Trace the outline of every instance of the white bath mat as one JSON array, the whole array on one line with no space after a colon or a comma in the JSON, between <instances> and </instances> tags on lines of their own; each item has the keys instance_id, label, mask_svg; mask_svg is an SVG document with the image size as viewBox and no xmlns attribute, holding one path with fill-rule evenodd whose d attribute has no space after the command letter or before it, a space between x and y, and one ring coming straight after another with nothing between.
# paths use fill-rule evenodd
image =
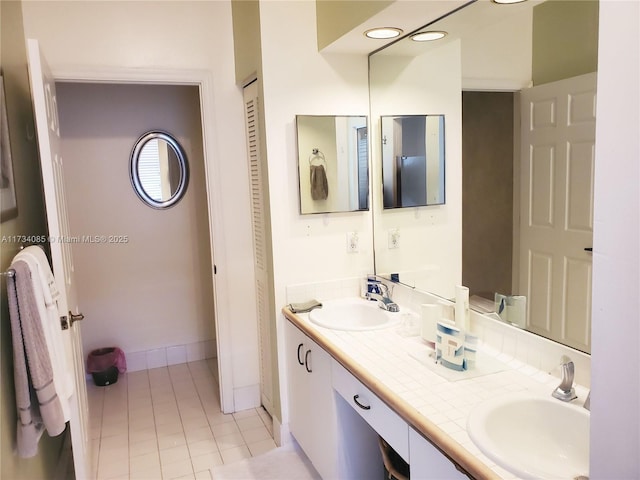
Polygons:
<instances>
[{"instance_id":1,"label":"white bath mat","mask_svg":"<svg viewBox=\"0 0 640 480\"><path fill-rule=\"evenodd\" d=\"M294 443L274 449L261 455L225 465L216 466L211 471L213 480L320 480L320 477L306 457Z\"/></svg>"}]
</instances>

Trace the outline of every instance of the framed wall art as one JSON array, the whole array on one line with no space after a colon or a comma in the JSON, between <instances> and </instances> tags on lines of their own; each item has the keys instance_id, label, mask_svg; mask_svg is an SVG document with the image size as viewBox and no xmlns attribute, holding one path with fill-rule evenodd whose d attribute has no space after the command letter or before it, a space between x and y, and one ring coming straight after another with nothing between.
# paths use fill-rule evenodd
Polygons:
<instances>
[{"instance_id":1,"label":"framed wall art","mask_svg":"<svg viewBox=\"0 0 640 480\"><path fill-rule=\"evenodd\" d=\"M15 217L18 213L13 170L13 166L9 136L8 118L5 97L4 85L2 76L0 76L0 223Z\"/></svg>"}]
</instances>

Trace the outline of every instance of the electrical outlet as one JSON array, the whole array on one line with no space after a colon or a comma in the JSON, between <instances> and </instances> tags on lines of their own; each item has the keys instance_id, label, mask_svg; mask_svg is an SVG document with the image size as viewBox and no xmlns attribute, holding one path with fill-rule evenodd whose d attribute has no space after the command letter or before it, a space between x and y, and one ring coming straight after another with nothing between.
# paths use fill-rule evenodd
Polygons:
<instances>
[{"instance_id":1,"label":"electrical outlet","mask_svg":"<svg viewBox=\"0 0 640 480\"><path fill-rule=\"evenodd\" d=\"M400 234L398 230L397 229L393 229L388 231L388 248L391 249L395 249L399 248Z\"/></svg>"},{"instance_id":2,"label":"electrical outlet","mask_svg":"<svg viewBox=\"0 0 640 480\"><path fill-rule=\"evenodd\" d=\"M358 233L356 232L348 232L347 235L347 252L349 253L353 253L358 252L359 248L358 241Z\"/></svg>"}]
</instances>

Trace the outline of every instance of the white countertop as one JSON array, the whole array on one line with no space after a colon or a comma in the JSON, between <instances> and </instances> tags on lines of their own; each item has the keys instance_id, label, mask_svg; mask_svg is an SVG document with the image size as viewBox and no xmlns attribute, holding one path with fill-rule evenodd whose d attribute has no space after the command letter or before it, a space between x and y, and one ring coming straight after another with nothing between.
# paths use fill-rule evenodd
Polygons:
<instances>
[{"instance_id":1,"label":"white countertop","mask_svg":"<svg viewBox=\"0 0 640 480\"><path fill-rule=\"evenodd\" d=\"M328 352L349 369L349 364L357 366L356 370L371 376L368 382L360 378L365 383L377 385L398 398L393 398L396 409L401 416L411 424L416 411L445 434L444 439L448 437L460 446L452 457L462 465L473 460L468 458L463 462L459 455L469 455L488 468L498 477L505 479L519 478L497 465L482 453L469 437L466 427L468 417L473 408L484 400L503 394L528 390L537 395L550 395L559 382L558 378L527 365L507 355L498 353L486 345L480 344L480 351L492 357L492 362L499 361L504 365L504 370L455 381L448 380L433 368L427 366L416 358L427 358L428 347L419 336L406 337L399 333L404 331L397 326L379 330L361 331L341 331L321 327L309 321L309 314L293 314L285 309L284 314L311 336ZM589 390L576 384L578 399L573 401L581 406ZM418 423L412 426L441 447L445 447ZM447 370L443 365L436 367Z\"/></svg>"}]
</instances>

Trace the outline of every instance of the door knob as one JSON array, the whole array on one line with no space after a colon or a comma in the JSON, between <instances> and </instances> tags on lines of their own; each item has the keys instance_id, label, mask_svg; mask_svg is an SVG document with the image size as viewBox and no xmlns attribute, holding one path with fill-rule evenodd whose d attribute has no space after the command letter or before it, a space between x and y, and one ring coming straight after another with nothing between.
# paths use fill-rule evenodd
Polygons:
<instances>
[{"instance_id":1,"label":"door knob","mask_svg":"<svg viewBox=\"0 0 640 480\"><path fill-rule=\"evenodd\" d=\"M69 322L71 326L72 326L74 322L83 320L84 319L84 315L81 313L77 314L73 314L70 310L69 315Z\"/></svg>"}]
</instances>

